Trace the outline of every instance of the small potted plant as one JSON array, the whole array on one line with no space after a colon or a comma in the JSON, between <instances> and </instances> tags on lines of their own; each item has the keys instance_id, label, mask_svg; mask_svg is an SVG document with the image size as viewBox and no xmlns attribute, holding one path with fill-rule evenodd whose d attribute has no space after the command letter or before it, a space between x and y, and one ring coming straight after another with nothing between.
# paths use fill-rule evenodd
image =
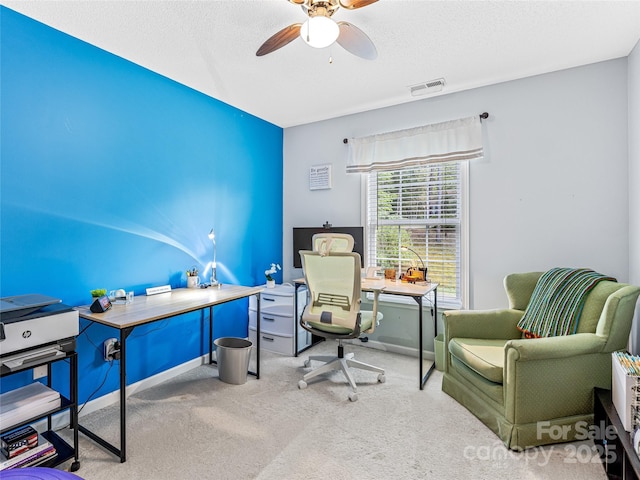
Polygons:
<instances>
[{"instance_id":1,"label":"small potted plant","mask_svg":"<svg viewBox=\"0 0 640 480\"><path fill-rule=\"evenodd\" d=\"M281 266L278 264L272 263L269 269L265 270L266 283L266 287L269 288L274 288L275 286L275 280L272 275L273 275L279 270L281 270Z\"/></svg>"},{"instance_id":2,"label":"small potted plant","mask_svg":"<svg viewBox=\"0 0 640 480\"><path fill-rule=\"evenodd\" d=\"M89 291L92 297L92 302L98 298L103 296L107 293L106 289L93 289Z\"/></svg>"}]
</instances>

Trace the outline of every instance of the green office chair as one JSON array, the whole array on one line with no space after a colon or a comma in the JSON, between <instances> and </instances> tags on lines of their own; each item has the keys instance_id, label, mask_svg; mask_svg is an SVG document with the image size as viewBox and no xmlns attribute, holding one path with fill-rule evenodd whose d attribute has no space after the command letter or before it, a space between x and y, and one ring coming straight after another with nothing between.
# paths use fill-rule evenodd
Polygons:
<instances>
[{"instance_id":1,"label":"green office chair","mask_svg":"<svg viewBox=\"0 0 640 480\"><path fill-rule=\"evenodd\" d=\"M300 319L300 325L312 334L326 338L338 340L338 357L326 356L310 356L304 364L307 368L312 360L324 362L325 364L306 374L298 384L299 389L305 389L309 380L322 374L335 370L342 370L352 389L348 397L353 402L358 399L356 383L349 370L349 366L378 373L378 382L385 383L384 369L355 360L353 353L344 354L343 340L359 337L361 333L372 333L383 315L377 311L379 290L374 291L373 311L360 311L361 297L361 261L359 253L339 251L344 248L353 248L353 240L345 242L345 234L320 234L313 237L313 244L317 251L300 251L303 269L308 290L308 303L305 307Z\"/></svg>"}]
</instances>

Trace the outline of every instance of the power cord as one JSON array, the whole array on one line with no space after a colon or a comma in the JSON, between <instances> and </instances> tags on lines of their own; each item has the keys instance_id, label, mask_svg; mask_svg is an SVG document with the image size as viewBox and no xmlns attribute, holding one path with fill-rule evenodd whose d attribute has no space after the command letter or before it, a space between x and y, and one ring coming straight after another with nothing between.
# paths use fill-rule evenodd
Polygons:
<instances>
[{"instance_id":1,"label":"power cord","mask_svg":"<svg viewBox=\"0 0 640 480\"><path fill-rule=\"evenodd\" d=\"M165 328L169 321L168 319L158 323L158 326L143 333L139 335L133 334L132 333L131 338L140 338L145 336L151 333Z\"/></svg>"},{"instance_id":2,"label":"power cord","mask_svg":"<svg viewBox=\"0 0 640 480\"><path fill-rule=\"evenodd\" d=\"M94 324L94 322L89 322L78 334L78 336L82 335L86 330Z\"/></svg>"},{"instance_id":3,"label":"power cord","mask_svg":"<svg viewBox=\"0 0 640 480\"><path fill-rule=\"evenodd\" d=\"M101 383L89 396L86 401L82 404L81 408L77 411L78 416L87 404L99 390L103 387L106 382L109 373L114 364L114 360L109 361L109 367Z\"/></svg>"},{"instance_id":4,"label":"power cord","mask_svg":"<svg viewBox=\"0 0 640 480\"><path fill-rule=\"evenodd\" d=\"M109 361L109 367L101 383L89 396L78 411L78 416L86 405L103 386L106 382L108 375L110 371L113 366L114 360ZM89 336L87 332L86 332L89 327L95 323L90 322L87 326L80 331L78 335L79 336L84 333L87 339L92 346L98 350L101 350L101 348L97 346Z\"/></svg>"}]
</instances>

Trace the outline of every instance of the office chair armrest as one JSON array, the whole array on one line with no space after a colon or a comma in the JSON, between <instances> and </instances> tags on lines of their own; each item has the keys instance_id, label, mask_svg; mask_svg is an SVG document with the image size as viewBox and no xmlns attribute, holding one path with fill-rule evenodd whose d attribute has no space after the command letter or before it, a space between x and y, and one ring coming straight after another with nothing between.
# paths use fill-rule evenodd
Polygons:
<instances>
[{"instance_id":1,"label":"office chair armrest","mask_svg":"<svg viewBox=\"0 0 640 480\"><path fill-rule=\"evenodd\" d=\"M372 322L371 327L367 330L362 333L374 333L377 322L378 308L379 300L379 296L384 287L378 289L372 288L373 298L372 318Z\"/></svg>"}]
</instances>

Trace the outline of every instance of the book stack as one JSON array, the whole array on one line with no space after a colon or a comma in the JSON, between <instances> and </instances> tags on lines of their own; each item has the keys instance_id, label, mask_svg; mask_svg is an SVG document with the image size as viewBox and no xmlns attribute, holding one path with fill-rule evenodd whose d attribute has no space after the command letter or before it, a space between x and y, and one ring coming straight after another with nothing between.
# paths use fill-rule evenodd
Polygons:
<instances>
[{"instance_id":1,"label":"book stack","mask_svg":"<svg viewBox=\"0 0 640 480\"><path fill-rule=\"evenodd\" d=\"M38 445L38 435L35 429L30 426L24 426L26 427L19 428L11 432L6 433L0 437L0 452L8 459L12 458Z\"/></svg>"},{"instance_id":2,"label":"book stack","mask_svg":"<svg viewBox=\"0 0 640 480\"><path fill-rule=\"evenodd\" d=\"M640 426L640 356L636 356L625 352L612 352L612 399L617 412L623 426L628 432L632 432Z\"/></svg>"},{"instance_id":3,"label":"book stack","mask_svg":"<svg viewBox=\"0 0 640 480\"><path fill-rule=\"evenodd\" d=\"M37 466L48 462L56 457L57 453L55 448L51 443L41 436L31 427L27 426L15 430L3 435L0 439L0 471L17 468Z\"/></svg>"},{"instance_id":4,"label":"book stack","mask_svg":"<svg viewBox=\"0 0 640 480\"><path fill-rule=\"evenodd\" d=\"M0 404L2 408L0 412L0 429L5 430L33 418L59 408L61 404L61 398L59 393L37 381L31 384L5 393L0 395Z\"/></svg>"},{"instance_id":5,"label":"book stack","mask_svg":"<svg viewBox=\"0 0 640 480\"><path fill-rule=\"evenodd\" d=\"M6 430L61 407L61 397L59 393L39 382L35 382L29 385L4 393L0 395L0 430ZM40 465L53 459L58 455L54 445L40 435L30 426L23 426L3 434L0 438L0 471L9 469Z\"/></svg>"}]
</instances>

